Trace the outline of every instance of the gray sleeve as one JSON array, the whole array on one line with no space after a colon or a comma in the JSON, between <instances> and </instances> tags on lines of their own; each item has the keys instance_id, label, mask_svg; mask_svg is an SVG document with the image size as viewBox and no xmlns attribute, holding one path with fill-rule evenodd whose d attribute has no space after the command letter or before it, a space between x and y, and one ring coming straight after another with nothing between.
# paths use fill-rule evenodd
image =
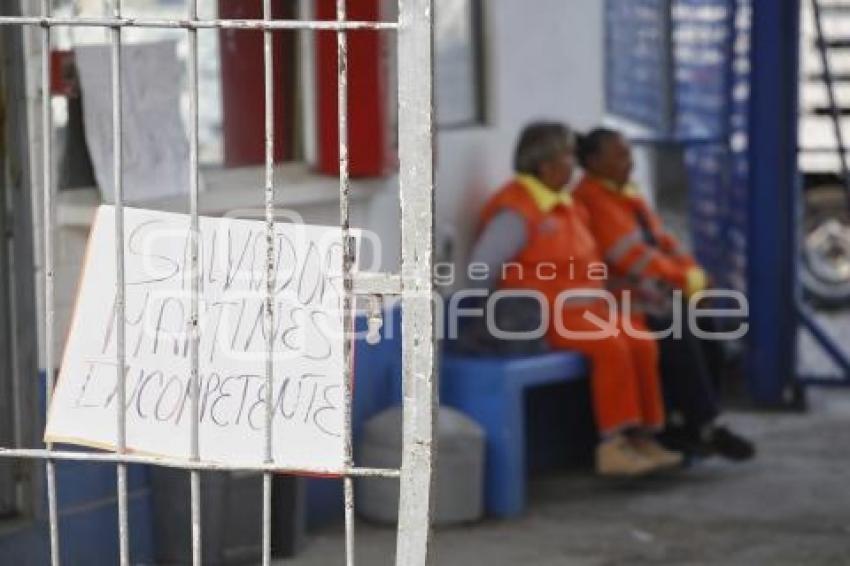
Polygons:
<instances>
[{"instance_id":1,"label":"gray sleeve","mask_svg":"<svg viewBox=\"0 0 850 566\"><path fill-rule=\"evenodd\" d=\"M500 276L503 264L512 261L525 246L527 242L527 233L525 221L521 215L512 211L502 211L490 220L479 237L470 256L470 285L475 288L492 288ZM483 271L490 276L485 279L480 276ZM482 264L488 266L485 272Z\"/></svg>"}]
</instances>

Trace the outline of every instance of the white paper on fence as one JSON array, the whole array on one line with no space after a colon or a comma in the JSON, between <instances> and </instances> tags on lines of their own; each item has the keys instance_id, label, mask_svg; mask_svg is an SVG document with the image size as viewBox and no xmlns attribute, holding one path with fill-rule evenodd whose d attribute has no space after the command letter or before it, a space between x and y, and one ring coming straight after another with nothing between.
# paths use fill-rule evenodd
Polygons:
<instances>
[{"instance_id":1,"label":"white paper on fence","mask_svg":"<svg viewBox=\"0 0 850 566\"><path fill-rule=\"evenodd\" d=\"M123 189L125 201L135 202L188 193L189 177L189 152L188 139L180 113L182 69L176 55L176 41L164 41L155 43L129 44L122 46L121 101L122 105ZM77 46L75 56L81 86L86 140L92 161L96 180L104 202L114 203L111 56L109 45Z\"/></svg>"},{"instance_id":2,"label":"white paper on fence","mask_svg":"<svg viewBox=\"0 0 850 566\"><path fill-rule=\"evenodd\" d=\"M344 425L343 340L343 334L341 229L298 224L275 225L275 257L273 429L273 461L282 468L331 473L342 471L344 463ZM263 221L201 217L199 353L200 458L205 461L252 465L264 462L266 346L263 315L266 281L266 233ZM190 295L189 216L125 208L126 324L126 438L128 451L179 458L189 458L191 421L189 335ZM100 206L92 230L69 335L48 417L45 440L114 449L117 436L115 297L114 207Z\"/></svg>"}]
</instances>

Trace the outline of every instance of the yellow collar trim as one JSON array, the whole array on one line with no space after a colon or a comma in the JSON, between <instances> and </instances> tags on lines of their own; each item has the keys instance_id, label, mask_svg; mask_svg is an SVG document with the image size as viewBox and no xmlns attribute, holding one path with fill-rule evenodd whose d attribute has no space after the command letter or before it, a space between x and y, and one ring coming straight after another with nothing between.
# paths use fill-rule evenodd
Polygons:
<instances>
[{"instance_id":1,"label":"yellow collar trim","mask_svg":"<svg viewBox=\"0 0 850 566\"><path fill-rule=\"evenodd\" d=\"M609 180L597 177L598 182L604 186L608 190L627 197L640 197L641 193L637 186L633 183L628 183L623 187L618 187L616 184Z\"/></svg>"},{"instance_id":2,"label":"yellow collar trim","mask_svg":"<svg viewBox=\"0 0 850 566\"><path fill-rule=\"evenodd\" d=\"M518 180L524 187L542 212L549 212L559 204L566 206L571 206L573 201L571 195L566 191L554 192L536 178L530 175L519 175Z\"/></svg>"}]
</instances>

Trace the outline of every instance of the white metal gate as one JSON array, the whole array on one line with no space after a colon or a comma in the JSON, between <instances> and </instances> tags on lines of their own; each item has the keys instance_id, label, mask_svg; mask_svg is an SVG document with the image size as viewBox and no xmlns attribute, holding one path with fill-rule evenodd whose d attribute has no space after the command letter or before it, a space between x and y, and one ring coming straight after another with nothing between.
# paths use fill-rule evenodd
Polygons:
<instances>
[{"instance_id":1,"label":"white metal gate","mask_svg":"<svg viewBox=\"0 0 850 566\"><path fill-rule=\"evenodd\" d=\"M56 223L51 166L50 58L51 30L58 26L98 27L108 30L111 42L112 122L117 281L116 296L117 342L117 450L113 453L56 451L50 443L43 449L0 448L1 457L44 460L46 467L51 563L60 564L60 544L57 511L56 461L67 460L116 463L120 564L131 564L128 517L127 464L149 464L185 469L191 477L191 537L193 564L201 565L201 470L249 470L263 472L262 525L262 564L271 563L271 494L273 473L283 471L272 458L272 350L274 311L274 195L273 163L275 142L273 125L272 36L274 30L311 30L336 34L338 47L339 167L340 223L343 232L344 318L350 322L356 296L402 296L403 407L404 411L403 456L401 470L357 468L353 460L351 436L351 385L345 395L346 438L345 509L347 564L354 564L354 477L375 476L401 482L396 564L410 566L428 563L435 445L433 431L436 405L435 338L432 271L434 211L433 128L433 0L399 0L398 22L359 22L346 19L346 0L337 0L337 21L274 20L271 15L271 0L263 0L263 20L198 19L198 0L190 0L184 19L128 18L122 16L121 0L112 0L110 17L53 17L50 0L41 0L41 15L0 15L0 25L40 27L41 83L41 129L30 150L40 154L43 224L46 399L50 401L56 364L53 350L54 324L54 244ZM198 376L199 311L198 134L198 29L241 29L264 34L266 278L264 320L266 328L266 367L265 464L255 467L229 467L198 460L199 385ZM122 30L135 27L184 29L189 44L191 272L192 276L190 330L192 445L193 458L189 461L135 455L126 453L126 391L121 368L125 367L125 306L121 96ZM360 30L380 30L398 35L398 116L402 248L400 273L353 273L352 240L349 229L349 182L347 108L347 36ZM351 342L344 347L346 382L351 384L352 359Z\"/></svg>"}]
</instances>

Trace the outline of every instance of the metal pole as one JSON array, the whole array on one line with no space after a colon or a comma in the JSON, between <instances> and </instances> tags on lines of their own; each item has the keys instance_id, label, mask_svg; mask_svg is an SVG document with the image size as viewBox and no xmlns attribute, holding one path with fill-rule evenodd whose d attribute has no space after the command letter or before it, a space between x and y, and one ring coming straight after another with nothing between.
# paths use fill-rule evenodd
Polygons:
<instances>
[{"instance_id":1,"label":"metal pole","mask_svg":"<svg viewBox=\"0 0 850 566\"><path fill-rule=\"evenodd\" d=\"M189 48L188 69L190 109L189 126L190 189L191 281L190 314L191 414L191 459L197 462L200 458L199 426L200 420L199 398L200 394L199 371L199 301L200 291L199 248L200 234L198 212L199 189L198 174L198 33L195 27L187 30ZM201 479L199 470L191 470L190 477L191 545L193 566L201 566L203 557L202 552L202 530ZM198 0L190 0L188 10L189 21L196 21L198 12Z\"/></svg>"},{"instance_id":2,"label":"metal pole","mask_svg":"<svg viewBox=\"0 0 850 566\"><path fill-rule=\"evenodd\" d=\"M343 250L343 337L343 380L345 388L344 445L346 467L353 466L353 455L351 425L353 385L352 372L352 347L350 333L352 329L352 279L351 274L354 256L353 244L350 233L350 213L349 202L350 192L348 138L348 73L347 36L345 30L339 29L337 33L337 59L338 129L340 216ZM346 566L355 566L355 539L354 494L353 481L350 476L344 476L345 541ZM346 21L346 0L337 0L336 7L337 24Z\"/></svg>"},{"instance_id":3,"label":"metal pole","mask_svg":"<svg viewBox=\"0 0 850 566\"><path fill-rule=\"evenodd\" d=\"M41 37L42 74L41 79L42 163L45 282L44 297L45 309L45 395L47 406L50 406L54 384L54 373L53 344L55 329L54 280L55 276L54 253L54 208L52 180L52 113L50 94L50 61L51 35L49 26L43 26ZM53 566L60 566L60 555L58 525L57 492L54 460L48 459L46 463L46 473L51 561ZM51 0L42 0L42 13L46 18L51 16ZM46 443L48 454L53 448L52 443Z\"/></svg>"},{"instance_id":4,"label":"metal pole","mask_svg":"<svg viewBox=\"0 0 850 566\"><path fill-rule=\"evenodd\" d=\"M275 248L274 243L274 179L273 175L274 157L274 89L272 69L274 60L273 53L273 35L271 29L263 30L264 73L265 149L265 211L266 233L266 291L264 317L266 344L265 429L265 463L274 462L273 451L273 435L274 329ZM262 561L264 566L270 566L271 559L272 473L266 472L263 477L262 536ZM271 0L263 0L263 20L267 22L272 21Z\"/></svg>"},{"instance_id":5,"label":"metal pole","mask_svg":"<svg viewBox=\"0 0 850 566\"><path fill-rule=\"evenodd\" d=\"M398 535L396 565L401 566L419 566L427 564L429 560L435 442L434 425L438 403L435 364L436 341L432 275L434 242L434 176L433 153L434 114L433 93L433 0L400 0L398 43L398 70L400 190L402 246L401 274L402 278L402 337L404 382L403 421L404 452L402 460Z\"/></svg>"},{"instance_id":6,"label":"metal pole","mask_svg":"<svg viewBox=\"0 0 850 566\"><path fill-rule=\"evenodd\" d=\"M748 225L748 295L750 310L748 373L750 393L757 402L766 405L781 405L790 401L796 364L795 346L797 322L795 310L797 253L796 224L799 190L797 159L799 0L753 0L749 118L748 147L749 176Z\"/></svg>"},{"instance_id":7,"label":"metal pole","mask_svg":"<svg viewBox=\"0 0 850 566\"><path fill-rule=\"evenodd\" d=\"M126 322L125 305L126 296L124 252L123 171L121 49L122 31L120 27L114 27L111 31L112 127L113 141L113 166L115 209L116 311L116 342L117 418L117 434L116 451L120 454L126 453L126 362L125 339ZM122 566L130 566L129 548L127 484L127 464L117 463L117 483L119 538L119 561ZM113 17L121 18L121 0L113 0Z\"/></svg>"},{"instance_id":8,"label":"metal pole","mask_svg":"<svg viewBox=\"0 0 850 566\"><path fill-rule=\"evenodd\" d=\"M228 29L251 30L327 30L334 31L341 29L350 31L363 30L394 30L399 28L395 22L366 22L348 21L341 25L335 21L261 20L235 20L229 19L195 20L156 18L94 17L44 17L22 16L0 16L0 25L60 26L77 27L100 27L109 28L122 27L170 29Z\"/></svg>"},{"instance_id":9,"label":"metal pole","mask_svg":"<svg viewBox=\"0 0 850 566\"><path fill-rule=\"evenodd\" d=\"M0 448L0 458L34 459L96 463L110 463L123 462L132 464L149 465L190 470L254 472L302 473L319 476L337 475L341 471L337 468L312 468L306 467L290 468L272 463L268 464L227 464L205 461L188 461L184 459L164 457L127 454L120 455L115 453L75 451L62 451L42 449L23 449ZM398 479L400 475L399 470L380 468L348 468L341 473L355 477Z\"/></svg>"}]
</instances>

